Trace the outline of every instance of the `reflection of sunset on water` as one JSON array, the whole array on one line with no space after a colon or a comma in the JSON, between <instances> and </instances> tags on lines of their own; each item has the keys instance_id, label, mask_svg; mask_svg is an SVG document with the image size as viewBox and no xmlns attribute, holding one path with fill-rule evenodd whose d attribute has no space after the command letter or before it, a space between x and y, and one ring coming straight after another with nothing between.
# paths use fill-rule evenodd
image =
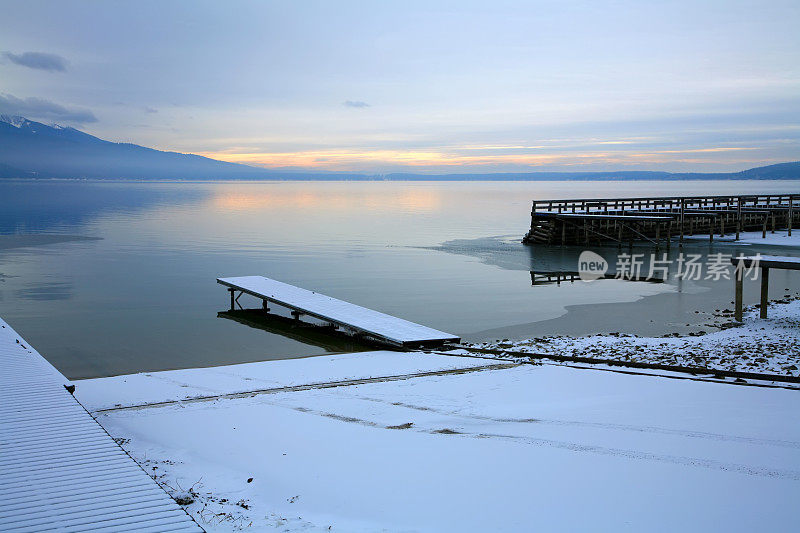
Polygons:
<instances>
[{"instance_id":1,"label":"reflection of sunset on water","mask_svg":"<svg viewBox=\"0 0 800 533\"><path fill-rule=\"evenodd\" d=\"M317 185L314 191L281 191L279 186L273 192L247 192L244 187L233 187L229 190L221 191L210 199L210 204L217 209L237 211L269 209L316 210L346 210L359 207L375 210L384 210L430 212L441 209L441 190L420 190L411 188L399 191L395 189L370 191L362 194L353 194L351 190L332 191L320 191Z\"/></svg>"}]
</instances>

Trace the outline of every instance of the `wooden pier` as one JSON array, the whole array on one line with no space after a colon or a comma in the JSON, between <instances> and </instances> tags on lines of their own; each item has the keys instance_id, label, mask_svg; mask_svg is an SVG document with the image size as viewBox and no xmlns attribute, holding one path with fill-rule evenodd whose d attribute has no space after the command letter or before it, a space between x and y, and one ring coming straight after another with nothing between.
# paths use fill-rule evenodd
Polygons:
<instances>
[{"instance_id":1,"label":"wooden pier","mask_svg":"<svg viewBox=\"0 0 800 533\"><path fill-rule=\"evenodd\" d=\"M230 307L232 312L238 304L238 299L241 294L248 294L262 300L262 309L269 311L269 304L276 304L289 309L293 317L298 320L305 315L309 316L321 321L329 327L350 333L354 336L397 348L416 348L426 346L437 346L447 342L459 342L461 338L457 336L321 294L262 276L241 276L243 277L218 278L216 282L228 287L230 294Z\"/></svg>"},{"instance_id":2,"label":"wooden pier","mask_svg":"<svg viewBox=\"0 0 800 533\"><path fill-rule=\"evenodd\" d=\"M770 195L620 198L607 199L538 200L533 202L530 229L522 241L527 244L562 245L631 244L642 241L668 248L674 238L682 245L685 237L706 234L712 243L715 236L735 235L737 241L743 231L760 231L765 238L768 230L787 229L790 236L797 219L800 203L800 194Z\"/></svg>"}]
</instances>

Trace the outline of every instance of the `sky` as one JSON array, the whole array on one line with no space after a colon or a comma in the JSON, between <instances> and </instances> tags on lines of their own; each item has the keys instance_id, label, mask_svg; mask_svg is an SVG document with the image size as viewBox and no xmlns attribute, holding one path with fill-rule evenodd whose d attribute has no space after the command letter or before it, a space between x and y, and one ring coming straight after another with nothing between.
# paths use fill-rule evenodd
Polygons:
<instances>
[{"instance_id":1,"label":"sky","mask_svg":"<svg viewBox=\"0 0 800 533\"><path fill-rule=\"evenodd\" d=\"M363 172L463 173L621 170L730 171L800 158L800 1L581 1L475 2L224 1L0 1L0 112L74 127L103 138L266 167Z\"/></svg>"}]
</instances>

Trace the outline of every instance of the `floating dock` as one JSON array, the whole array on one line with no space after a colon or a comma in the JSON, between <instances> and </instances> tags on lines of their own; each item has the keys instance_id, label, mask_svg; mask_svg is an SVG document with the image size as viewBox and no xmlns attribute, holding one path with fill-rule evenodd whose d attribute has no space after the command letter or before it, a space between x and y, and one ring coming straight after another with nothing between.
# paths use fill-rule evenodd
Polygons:
<instances>
[{"instance_id":1,"label":"floating dock","mask_svg":"<svg viewBox=\"0 0 800 533\"><path fill-rule=\"evenodd\" d=\"M0 361L3 371L0 377L0 518L0 532L76 531L100 531L107 532L132 531L162 532L171 531L203 531L183 509L119 446L68 391L69 381L52 366L6 323L0 318Z\"/></svg>"},{"instance_id":2,"label":"floating dock","mask_svg":"<svg viewBox=\"0 0 800 533\"><path fill-rule=\"evenodd\" d=\"M217 282L227 287L230 294L231 311L235 308L240 294L248 294L262 300L264 309L268 311L270 304L276 304L291 310L292 315L297 319L304 315L316 318L346 332L383 344L399 348L413 348L440 345L447 342L460 342L460 337L399 318L305 289L261 276L244 276L240 277L218 278Z\"/></svg>"},{"instance_id":3,"label":"floating dock","mask_svg":"<svg viewBox=\"0 0 800 533\"><path fill-rule=\"evenodd\" d=\"M710 242L718 235L734 234L737 240L742 231L760 231L765 238L767 230L787 229L790 235L800 207L800 194L760 195L579 199L563 200L538 200L533 202L530 229L522 241L527 244L565 245L630 244L637 240L668 247L674 237L682 244L685 236L708 235Z\"/></svg>"}]
</instances>

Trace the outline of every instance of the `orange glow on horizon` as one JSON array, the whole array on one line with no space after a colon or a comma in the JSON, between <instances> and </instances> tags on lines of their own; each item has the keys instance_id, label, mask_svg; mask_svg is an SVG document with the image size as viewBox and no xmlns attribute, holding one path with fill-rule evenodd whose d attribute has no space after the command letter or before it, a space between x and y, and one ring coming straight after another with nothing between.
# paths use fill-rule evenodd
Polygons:
<instances>
[{"instance_id":1,"label":"orange glow on horizon","mask_svg":"<svg viewBox=\"0 0 800 533\"><path fill-rule=\"evenodd\" d=\"M284 152L195 152L199 155L229 162L246 164L268 168L292 167L325 170L352 171L370 166L442 167L506 165L534 167L544 165L554 165L577 166L595 163L612 164L685 162L696 161L696 158L680 158L680 154L692 155L736 152L757 149L749 147L714 147L708 148L663 150L580 152L568 152L531 154L527 153L467 155L441 150L328 150ZM462 149L495 151L502 148L498 146L468 147ZM518 146L508 146L507 149L522 148ZM617 141L605 144L626 144Z\"/></svg>"}]
</instances>

